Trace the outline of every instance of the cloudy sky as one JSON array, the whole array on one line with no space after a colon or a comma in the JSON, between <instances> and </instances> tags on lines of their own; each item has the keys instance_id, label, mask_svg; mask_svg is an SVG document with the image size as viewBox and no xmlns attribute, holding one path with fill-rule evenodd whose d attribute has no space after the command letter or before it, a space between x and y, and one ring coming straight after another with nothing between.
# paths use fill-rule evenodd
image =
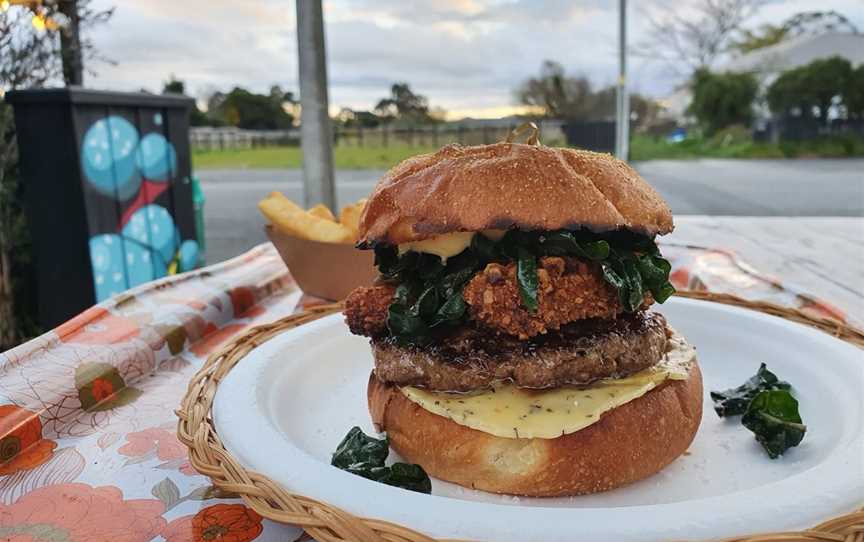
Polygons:
<instances>
[{"instance_id":1,"label":"cloudy sky","mask_svg":"<svg viewBox=\"0 0 864 542\"><path fill-rule=\"evenodd\" d=\"M432 105L446 108L452 116L498 116L511 112L515 103L513 91L523 79L537 73L544 58L562 63L569 73L587 75L597 86L614 83L617 66L617 0L324 0L331 106L367 109L388 93L389 85L396 80L408 81L414 90L428 96ZM294 1L282 0L94 0L97 7L116 5L116 13L109 23L91 34L99 50L117 65L95 64L98 75L86 81L92 87L125 90L150 89L157 92L172 73L186 82L188 91L199 97L239 85L262 93L275 83L289 90L297 90L297 50ZM861 0L771 0L747 24L778 23L796 12L835 9L864 29L864 5ZM661 97L681 81L673 66L649 59L630 57L632 89ZM632 45L645 39L647 17L673 5L685 15L696 0L630 0L629 30Z\"/></svg>"}]
</instances>

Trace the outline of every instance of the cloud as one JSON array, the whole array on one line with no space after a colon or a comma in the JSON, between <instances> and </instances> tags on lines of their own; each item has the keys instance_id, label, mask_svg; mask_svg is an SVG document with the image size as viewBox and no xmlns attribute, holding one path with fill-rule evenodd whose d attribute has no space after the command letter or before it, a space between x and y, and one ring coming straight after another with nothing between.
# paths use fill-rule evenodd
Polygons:
<instances>
[{"instance_id":1,"label":"cloud","mask_svg":"<svg viewBox=\"0 0 864 542\"><path fill-rule=\"evenodd\" d=\"M324 0L331 105L370 108L387 93L392 81L408 81L416 91L427 95L434 106L460 110L483 109L492 110L513 104L513 91L522 80L537 73L544 58L560 61L569 73L587 75L598 86L614 83L617 72L617 2L608 0L418 0ZM297 51L294 4L280 0L246 1L218 0L94 0L97 6L117 5L116 15L107 25L94 31L93 38L100 51L117 62L117 66L95 65L99 78L87 80L90 86L128 90L147 88L156 91L172 73L186 82L191 92L199 94L240 85L261 92L273 84L297 90ZM850 16L864 30L859 0L775 0L764 7L753 23L780 21L799 10L836 9ZM662 63L630 57L630 81L636 90L657 95L666 94L679 82ZM655 10L669 2L646 0L630 10L629 29L631 45L644 37L646 29L642 10ZM679 0L682 10L697 0Z\"/></svg>"},{"instance_id":2,"label":"cloud","mask_svg":"<svg viewBox=\"0 0 864 542\"><path fill-rule=\"evenodd\" d=\"M213 87L229 88L239 84L261 89L278 82L296 86L296 43L293 31L293 17L280 8L265 3L255 9L238 2L198 1L176 2L152 1L126 2L119 6L110 22L94 31L94 43L104 55L117 62L117 66L93 65L99 76L87 82L92 86L126 89L146 88L156 91L160 90L162 82L172 74L186 81L190 89Z\"/></svg>"},{"instance_id":3,"label":"cloud","mask_svg":"<svg viewBox=\"0 0 864 542\"><path fill-rule=\"evenodd\" d=\"M351 3L351 9L333 13L327 30L332 92L334 99L350 99L350 92L358 90L353 78L371 83L386 82L378 91L379 98L393 79L409 81L416 90L428 95L433 103L448 108L474 108L493 107L512 104L514 90L524 78L537 72L545 58L559 59L571 72L587 74L599 82L610 82L614 76L615 13L568 2L523 2L482 5L475 1L419 2L376 1ZM599 31L592 31L592 40L582 40L576 28L589 18L600 25ZM370 78L363 76L369 73L398 75Z\"/></svg>"}]
</instances>

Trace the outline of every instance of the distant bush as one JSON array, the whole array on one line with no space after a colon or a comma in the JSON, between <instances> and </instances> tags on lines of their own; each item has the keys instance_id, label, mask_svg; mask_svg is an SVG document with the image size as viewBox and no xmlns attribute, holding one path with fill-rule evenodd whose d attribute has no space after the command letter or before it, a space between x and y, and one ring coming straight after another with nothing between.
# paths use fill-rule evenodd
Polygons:
<instances>
[{"instance_id":1,"label":"distant bush","mask_svg":"<svg viewBox=\"0 0 864 542\"><path fill-rule=\"evenodd\" d=\"M711 138L711 142L722 147L726 147L733 145L752 142L752 135L750 129L746 126L738 124L734 124L717 131Z\"/></svg>"},{"instance_id":2,"label":"distant bush","mask_svg":"<svg viewBox=\"0 0 864 542\"><path fill-rule=\"evenodd\" d=\"M837 137L825 137L807 141L799 141L781 142L780 147L785 157L792 158L840 158L858 156L864 156L864 139L853 136L839 136Z\"/></svg>"},{"instance_id":3,"label":"distant bush","mask_svg":"<svg viewBox=\"0 0 864 542\"><path fill-rule=\"evenodd\" d=\"M843 96L844 103L848 114L851 118L864 119L864 64L862 64L850 72L849 76Z\"/></svg>"},{"instance_id":4,"label":"distant bush","mask_svg":"<svg viewBox=\"0 0 864 542\"><path fill-rule=\"evenodd\" d=\"M823 126L827 125L829 112L832 105L845 106L850 115L857 116L864 112L864 72L860 67L854 71L849 61L838 56L816 60L806 65L782 73L768 88L766 97L771 111L777 116L812 118L818 118Z\"/></svg>"},{"instance_id":5,"label":"distant bush","mask_svg":"<svg viewBox=\"0 0 864 542\"><path fill-rule=\"evenodd\" d=\"M758 82L752 74L728 73L717 74L704 69L700 69L695 72L691 84L693 99L687 111L696 118L701 128L709 135L729 126L738 124L748 126L753 118L752 105L758 93Z\"/></svg>"}]
</instances>

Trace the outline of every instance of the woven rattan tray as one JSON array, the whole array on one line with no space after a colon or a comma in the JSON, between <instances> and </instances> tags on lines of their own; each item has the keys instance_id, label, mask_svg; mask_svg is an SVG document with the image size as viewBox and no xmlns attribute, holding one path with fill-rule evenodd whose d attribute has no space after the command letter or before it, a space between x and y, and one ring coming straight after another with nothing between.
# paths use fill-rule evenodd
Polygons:
<instances>
[{"instance_id":1,"label":"woven rattan tray","mask_svg":"<svg viewBox=\"0 0 864 542\"><path fill-rule=\"evenodd\" d=\"M216 431L211 415L213 401L221 379L253 349L280 333L341 310L340 303L314 308L250 330L232 341L212 355L192 379L178 411L178 437L189 449L190 462L197 471L211 478L215 486L226 492L239 495L247 505L263 516L275 521L299 526L318 542L441 542L406 527L375 519L358 517L326 503L295 494L259 473L248 471L225 449ZM677 295L742 307L776 316L816 328L864 349L864 332L834 320L807 315L801 311L764 302L751 301L727 294L684 291ZM827 541L864 542L864 509L829 520L805 531L782 533L764 533L726 539L738 542L802 542Z\"/></svg>"}]
</instances>

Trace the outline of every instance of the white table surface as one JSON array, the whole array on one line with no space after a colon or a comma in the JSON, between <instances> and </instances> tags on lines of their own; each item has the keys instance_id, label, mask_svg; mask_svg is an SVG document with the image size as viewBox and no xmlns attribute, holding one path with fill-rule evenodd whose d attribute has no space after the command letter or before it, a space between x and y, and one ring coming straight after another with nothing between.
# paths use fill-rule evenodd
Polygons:
<instances>
[{"instance_id":1,"label":"white table surface","mask_svg":"<svg viewBox=\"0 0 864 542\"><path fill-rule=\"evenodd\" d=\"M793 284L835 305L860 321L864 319L864 217L722 217L685 215L675 217L675 231L662 241L730 250L758 270L778 278L785 283Z\"/></svg>"}]
</instances>

